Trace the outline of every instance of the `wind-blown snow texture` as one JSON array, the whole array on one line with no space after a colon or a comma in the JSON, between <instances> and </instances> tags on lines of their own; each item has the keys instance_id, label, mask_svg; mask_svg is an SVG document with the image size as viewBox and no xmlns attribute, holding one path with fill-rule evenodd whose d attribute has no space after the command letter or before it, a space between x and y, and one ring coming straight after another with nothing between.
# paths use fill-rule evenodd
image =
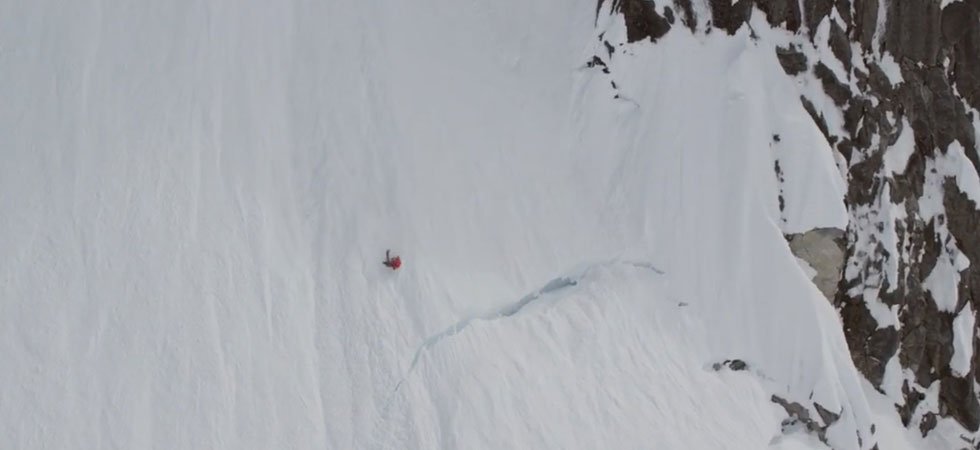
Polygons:
<instances>
[{"instance_id":1,"label":"wind-blown snow texture","mask_svg":"<svg viewBox=\"0 0 980 450\"><path fill-rule=\"evenodd\" d=\"M883 429L905 431L895 412L855 369L837 310L819 292L791 252L782 234L849 225L841 160L799 99L811 88L786 75L775 50L786 38L759 20L732 33L708 33L706 8L694 5L694 32L677 27L657 40L633 43L617 2L495 2L279 1L64 2L0 1L0 134L4 140L0 173L0 444L2 448L446 448L871 449ZM966 317L957 320L957 369L971 356ZM406 266L394 273L380 265L386 247L402 254ZM888 440L919 449L927 442L895 431ZM888 169L900 172L902 155Z\"/></svg>"}]
</instances>

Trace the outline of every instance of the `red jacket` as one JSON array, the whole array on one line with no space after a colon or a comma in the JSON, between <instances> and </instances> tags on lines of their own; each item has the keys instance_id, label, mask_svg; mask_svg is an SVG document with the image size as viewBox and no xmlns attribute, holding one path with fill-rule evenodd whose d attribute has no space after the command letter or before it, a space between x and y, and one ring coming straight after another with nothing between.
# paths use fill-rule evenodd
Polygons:
<instances>
[{"instance_id":1,"label":"red jacket","mask_svg":"<svg viewBox=\"0 0 980 450\"><path fill-rule=\"evenodd\" d=\"M392 269L393 270L395 270L399 269L402 263L400 257L398 256L394 256L396 257L386 259L383 263L386 266Z\"/></svg>"}]
</instances>

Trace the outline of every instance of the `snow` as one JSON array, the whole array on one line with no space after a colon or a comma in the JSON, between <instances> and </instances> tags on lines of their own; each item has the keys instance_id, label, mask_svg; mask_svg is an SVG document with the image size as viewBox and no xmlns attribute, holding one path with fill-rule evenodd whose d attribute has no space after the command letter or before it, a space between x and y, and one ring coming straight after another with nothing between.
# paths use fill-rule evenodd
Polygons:
<instances>
[{"instance_id":1,"label":"snow","mask_svg":"<svg viewBox=\"0 0 980 450\"><path fill-rule=\"evenodd\" d=\"M880 296L880 289L873 289L869 288L864 290L862 297L866 307L877 324L878 329L890 327L900 327L900 323L898 317L898 310L897 305L890 306L881 301Z\"/></svg>"},{"instance_id":2,"label":"snow","mask_svg":"<svg viewBox=\"0 0 980 450\"><path fill-rule=\"evenodd\" d=\"M633 164L628 167L657 167L653 173L642 173L641 178L652 180L671 178L666 172L685 175L699 173L694 179L720 179L745 174L739 185L753 185L750 180L773 184L772 161L757 154L750 159L733 158L732 149L745 140L754 144L745 148L767 148L771 135L764 126L766 93L778 89L783 77L770 79L748 76L748 71L777 74L780 70L770 48L751 46L745 33L740 33L735 40L708 36L699 44L676 34L667 35L655 48L635 48L634 59L612 59L612 73L626 75L616 80L629 98L637 99L638 107L626 107L641 114L655 114L654 118L636 121L659 145L646 151L645 156L658 156L658 148L688 148L692 150L660 154L655 164ZM758 245L766 242L777 247L787 260L768 269L756 272L759 265L731 264L738 269L722 278L734 281L743 276L756 277L754 281L736 281L736 289L719 289L717 284L703 281L717 271L705 265L719 262L702 261L690 273L697 281L688 284L683 294L691 298L692 309L700 310L718 332L718 358L739 354L747 360L771 361L774 354L793 355L807 346L805 353L818 354L829 364L820 371L798 371L787 360L764 369L774 379L797 379L790 384L793 397L804 398L815 390L814 398L830 409L838 409L847 398L829 392L853 392L860 387L849 376L821 385L822 370L837 371L852 365L848 358L834 359L846 353L829 352L829 348L844 346L842 334L832 332L830 324L839 327L836 313L798 269L791 274L772 272L789 269L794 258L786 254L786 246L780 235L778 240L750 238L752 252L768 251ZM778 213L772 185L767 186L765 195L744 197L745 201L763 201L769 217L751 215L743 205L733 209L730 201L702 197L715 190L685 183L676 188L657 190L675 192L684 197L694 193L701 200L683 199L678 203L704 205L706 200L717 205L684 210L680 215L665 215L670 221L686 223L685 230L721 222L750 234L765 233L780 234L772 225ZM780 323L806 323L816 325L824 331L793 330L795 336L828 333L829 345L815 341L790 343L775 337L783 334L774 328L749 337L746 343L730 337L734 335L744 336L746 329L732 326L761 316L780 317ZM742 251L741 239L729 240L714 233L699 233L704 254L719 249ZM688 114L708 122L727 124L707 133L700 131L691 136L682 131ZM804 283L808 292L802 303L786 302L790 297L773 293ZM843 408L845 412L855 412L855 422L843 421L833 428L843 429L863 423L865 407L857 403ZM668 274L675 274L691 262L688 256L669 257ZM655 69L664 60L679 61L678 68L669 71L641 70L641 63ZM711 148L718 149L711 160L728 161L719 167L701 160ZM692 215L712 212L722 217L687 222ZM657 114L655 105L672 105L670 116ZM649 73L641 83L629 77L639 73ZM748 293L763 286L777 291ZM704 301L722 294L725 299L719 302ZM797 314L819 317L817 324ZM742 108L756 108L756 113L741 113ZM716 77L724 83L700 83ZM703 252L686 249L682 253L695 255ZM831 164L824 173L837 173ZM829 223L836 219L832 216L820 218ZM752 172L770 175L753 178ZM720 102L720 106L709 106L706 102ZM626 121L624 127L632 127L634 122ZM683 58L678 55L706 55ZM725 167L723 174L714 170ZM678 244L672 240L664 246ZM715 118L722 113L727 119Z\"/></svg>"},{"instance_id":3,"label":"snow","mask_svg":"<svg viewBox=\"0 0 980 450\"><path fill-rule=\"evenodd\" d=\"M914 133L908 121L903 116L902 121L902 131L895 143L887 148L883 157L885 169L887 174L891 175L904 173L909 159L914 152L915 148Z\"/></svg>"},{"instance_id":4,"label":"snow","mask_svg":"<svg viewBox=\"0 0 980 450\"><path fill-rule=\"evenodd\" d=\"M772 146L784 179L789 181L781 185L784 204L782 229L786 234L803 232L820 227L845 229L849 220L843 200L847 188L837 168L833 151L812 120L798 103L795 107L771 117L775 130L774 134L779 136L779 141ZM772 88L774 94L794 92L792 87L784 83L775 83Z\"/></svg>"},{"instance_id":5,"label":"snow","mask_svg":"<svg viewBox=\"0 0 980 450\"><path fill-rule=\"evenodd\" d=\"M975 140L980 142L980 111L973 109L972 119L973 123L973 127L975 132ZM974 148L976 158L980 158L980 149Z\"/></svg>"},{"instance_id":6,"label":"snow","mask_svg":"<svg viewBox=\"0 0 980 450\"><path fill-rule=\"evenodd\" d=\"M965 435L963 428L953 420L940 418L936 429L924 439L916 426L920 423L914 419L911 423L909 428L904 427L896 410L892 395L884 395L874 389L869 382L864 381L863 386L874 416L877 429L875 434L880 448L884 449L905 450L946 450L956 448L963 448L966 443L958 437ZM938 389L932 389L925 403L934 402L938 393Z\"/></svg>"},{"instance_id":7,"label":"snow","mask_svg":"<svg viewBox=\"0 0 980 450\"><path fill-rule=\"evenodd\" d=\"M806 433L802 430L798 430L794 432L778 438L771 442L768 449L773 450L806 450L819 449L824 450L829 448L816 437L811 434Z\"/></svg>"},{"instance_id":8,"label":"snow","mask_svg":"<svg viewBox=\"0 0 980 450\"><path fill-rule=\"evenodd\" d=\"M850 82L850 74L844 63L837 58L830 46L830 36L831 22L836 20L838 24L846 23L839 15L836 9L833 9L831 17L822 19L818 25L814 34L813 45L815 46L816 54L819 59L813 59L815 65L817 60L822 62L829 68L836 78L850 88L852 95L857 93L855 88Z\"/></svg>"},{"instance_id":9,"label":"snow","mask_svg":"<svg viewBox=\"0 0 980 450\"><path fill-rule=\"evenodd\" d=\"M645 268L622 264L597 267L571 285L549 292L506 319L477 319L453 335L439 340L422 353L417 368L409 371L383 418L388 425L378 426L380 448L398 447L408 437L425 448L457 448L463 445L484 448L504 448L520 442L534 448L566 448L629 447L654 442L665 448L763 448L779 431L780 416L753 375L743 372L715 372L702 366L710 357L704 325L691 310L665 300L664 278ZM710 405L730 411L722 418L695 408L677 407L673 405ZM599 417L600 423L593 423L595 407L615 413L615 417ZM514 390L537 393L532 397L509 395ZM415 425L394 418L412 417ZM417 407L433 401L433 408L421 409ZM456 393L431 397L432 392ZM487 405L482 410L467 405ZM736 417L735 411L745 414L745 418Z\"/></svg>"},{"instance_id":10,"label":"snow","mask_svg":"<svg viewBox=\"0 0 980 450\"><path fill-rule=\"evenodd\" d=\"M926 412L936 411L938 405L941 382L935 381L923 391L919 390L924 396L914 411L910 420L910 426L903 434L900 430L901 423L896 421L898 412L892 412L892 420L888 420L888 415L886 411L888 399L877 398L869 391L868 399L874 409L882 411L877 422L888 435L884 438L886 442L902 442L897 439L902 438L905 442L897 448L909 448L928 450L940 450L966 448L976 446L975 436L963 428L955 419L938 417L935 429L923 438L918 428Z\"/></svg>"},{"instance_id":11,"label":"snow","mask_svg":"<svg viewBox=\"0 0 980 450\"><path fill-rule=\"evenodd\" d=\"M919 200L919 212L923 220L929 220L945 214L945 207L943 204L943 187L947 174L939 174L934 159L927 159L925 171L925 180L923 184L923 193Z\"/></svg>"},{"instance_id":12,"label":"snow","mask_svg":"<svg viewBox=\"0 0 980 450\"><path fill-rule=\"evenodd\" d=\"M970 370L970 365L973 355L973 342L975 337L976 323L975 313L970 302L964 307L953 320L953 343L954 351L950 364L950 368L953 374L959 377L966 377Z\"/></svg>"},{"instance_id":13,"label":"snow","mask_svg":"<svg viewBox=\"0 0 980 450\"><path fill-rule=\"evenodd\" d=\"M875 31L872 38L872 44L871 48L874 49L876 55L878 55L880 50L878 49L885 49L881 41L885 39L885 35L887 28L888 12L889 8L885 7L879 7L877 9L877 14L875 27ZM894 80L889 74L890 80ZM881 55L883 60L883 55Z\"/></svg>"},{"instance_id":14,"label":"snow","mask_svg":"<svg viewBox=\"0 0 980 450\"><path fill-rule=\"evenodd\" d=\"M812 119L799 102L785 102L781 97L800 97L800 87L784 75L781 68L767 64L759 67L739 66L739 76L747 78L762 76L771 83L767 89L767 96L761 92L747 93L754 98L780 99L769 101L766 125L760 129L767 128L771 130L769 141L785 182L780 184L784 205L781 227L785 234L800 233L819 227L845 229L848 222L848 215L843 200L846 190L845 182L835 160L835 153ZM753 29L766 38L758 49L770 49L774 54L776 45L786 45L785 36L779 31L768 29L764 18L758 10L753 16ZM829 29L829 22L824 28ZM750 61L746 58L739 61Z\"/></svg>"},{"instance_id":15,"label":"snow","mask_svg":"<svg viewBox=\"0 0 980 450\"><path fill-rule=\"evenodd\" d=\"M795 87L794 95L805 97L813 106L818 115L823 117L831 134L836 136L845 135L843 113L823 89L822 83L813 73L812 66L817 61L824 62L841 82L845 83L853 93L857 91L844 64L837 59L829 45L830 19L821 21L817 28L815 43L811 42L802 34L792 33L780 28L774 29L769 27L765 14L758 9L752 9L750 24L753 31L759 38L759 45L773 48L777 46L785 48L792 47L797 51L802 52L810 63L811 69L796 75L793 80ZM822 140L826 139L806 113L808 125L812 125ZM835 150L830 149L831 158L843 160L843 156ZM846 177L846 170L842 165L838 165L842 180ZM822 159L824 150L809 154ZM806 146L820 145L813 142ZM831 149L828 142L825 148ZM836 9L833 14L837 17ZM805 132L802 137L810 133Z\"/></svg>"},{"instance_id":16,"label":"snow","mask_svg":"<svg viewBox=\"0 0 980 450\"><path fill-rule=\"evenodd\" d=\"M901 68L894 58L892 54L885 51L877 62L879 66L887 77L892 86L905 82L901 72ZM879 17L885 13L879 10ZM886 8L878 8L882 10Z\"/></svg>"},{"instance_id":17,"label":"snow","mask_svg":"<svg viewBox=\"0 0 980 450\"><path fill-rule=\"evenodd\" d=\"M938 259L934 268L923 282L923 286L930 292L937 306L940 311L954 312L959 302L958 291L958 286L960 278L959 271L947 255L942 255Z\"/></svg>"},{"instance_id":18,"label":"snow","mask_svg":"<svg viewBox=\"0 0 980 450\"><path fill-rule=\"evenodd\" d=\"M972 163L965 154L965 150L960 142L954 140L946 150L945 154L936 158L936 168L940 173L952 175L956 180L957 185L961 191L966 194L969 199L980 205L980 177L977 172Z\"/></svg>"},{"instance_id":19,"label":"snow","mask_svg":"<svg viewBox=\"0 0 980 450\"><path fill-rule=\"evenodd\" d=\"M825 447L808 436L780 433L785 412L771 401L772 395L842 413L826 433L832 449L871 449L872 413L848 351L837 313L794 262L782 232L846 224L842 181L829 148L798 102L802 88L783 74L769 40L754 41L745 27L734 37L671 32L656 45L625 45L622 17L595 20L595 2L335 2L159 2L130 5L40 1L8 3L0 19L1 73L0 135L6 136L0 175L0 357L0 448L577 448L812 448ZM581 67L601 49L600 32L618 47L607 74ZM788 222L781 225L773 158L785 165ZM403 256L404 268L393 273L380 265L386 247ZM736 357L750 364L748 371L712 370L712 364ZM776 132L784 138L778 150L768 146Z\"/></svg>"},{"instance_id":20,"label":"snow","mask_svg":"<svg viewBox=\"0 0 980 450\"><path fill-rule=\"evenodd\" d=\"M880 389L886 396L897 404L901 405L905 405L905 399L901 391L902 386L905 380L913 378L914 374L908 373L902 368L898 354L891 357L886 364Z\"/></svg>"}]
</instances>

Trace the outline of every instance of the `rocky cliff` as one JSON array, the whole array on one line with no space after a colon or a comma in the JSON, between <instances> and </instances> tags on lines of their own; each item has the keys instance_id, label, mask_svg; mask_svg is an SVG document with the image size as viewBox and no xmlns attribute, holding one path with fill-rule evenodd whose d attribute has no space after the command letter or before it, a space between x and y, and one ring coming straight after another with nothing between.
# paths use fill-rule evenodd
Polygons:
<instances>
[{"instance_id":1,"label":"rocky cliff","mask_svg":"<svg viewBox=\"0 0 980 450\"><path fill-rule=\"evenodd\" d=\"M980 304L980 190L977 140L980 118L980 0L836 0L711 0L707 2L626 0L612 0L611 12L624 15L628 42L652 45L667 32L718 33L756 32L752 25L762 23L786 36L774 52L786 73L802 87L800 100L834 151L849 188L845 199L851 217L842 239L821 239L786 233L795 254L838 254L830 246L840 246L843 264L825 263L819 275L821 288L839 310L855 365L878 390L893 398L903 422L927 435L941 418L951 418L973 433L980 428L977 388L980 377L976 317ZM827 275L826 266L839 272Z\"/></svg>"}]
</instances>

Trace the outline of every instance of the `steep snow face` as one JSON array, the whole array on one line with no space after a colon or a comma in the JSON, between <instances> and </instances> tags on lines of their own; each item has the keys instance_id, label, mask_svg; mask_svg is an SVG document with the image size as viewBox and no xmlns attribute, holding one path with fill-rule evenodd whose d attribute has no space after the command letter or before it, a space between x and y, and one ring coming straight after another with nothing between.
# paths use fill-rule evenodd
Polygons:
<instances>
[{"instance_id":1,"label":"steep snow face","mask_svg":"<svg viewBox=\"0 0 980 450\"><path fill-rule=\"evenodd\" d=\"M0 357L0 448L463 448L500 447L815 448L825 444L793 430L809 427L836 449L872 448L871 415L835 312L796 263L781 233L846 225L842 183L833 155L798 101L800 89L782 74L771 42L754 42L745 29L734 36L670 33L656 46L628 45L622 16L592 1L486 2L471 4L442 0L421 5L393 2L158 2L137 6L105 3L5 2L0 17L1 108L0 223ZM402 254L406 266L394 273L379 264L386 247ZM793 180L782 186L793 206L780 210L776 158ZM797 428L773 399L799 407Z\"/></svg>"}]
</instances>

